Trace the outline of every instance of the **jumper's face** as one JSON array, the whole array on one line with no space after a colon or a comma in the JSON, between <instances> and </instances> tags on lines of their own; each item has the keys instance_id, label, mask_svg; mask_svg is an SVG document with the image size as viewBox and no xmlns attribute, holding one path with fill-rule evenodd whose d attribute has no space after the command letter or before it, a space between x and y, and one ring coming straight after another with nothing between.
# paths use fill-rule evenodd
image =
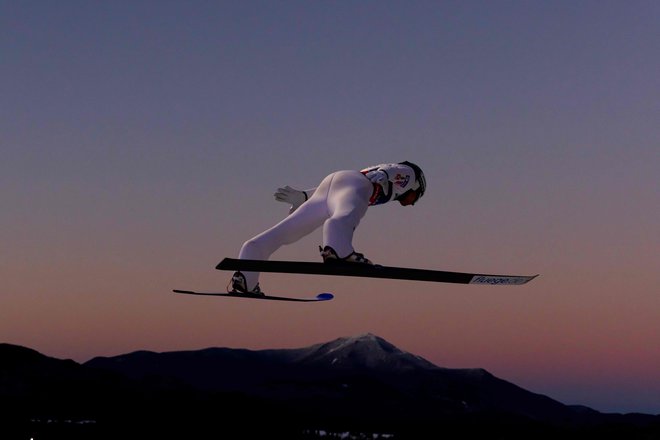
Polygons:
<instances>
[{"instance_id":1,"label":"jumper's face","mask_svg":"<svg viewBox=\"0 0 660 440\"><path fill-rule=\"evenodd\" d=\"M415 203L419 198L419 193L414 190L410 190L395 199L403 206L405 206L414 205Z\"/></svg>"}]
</instances>

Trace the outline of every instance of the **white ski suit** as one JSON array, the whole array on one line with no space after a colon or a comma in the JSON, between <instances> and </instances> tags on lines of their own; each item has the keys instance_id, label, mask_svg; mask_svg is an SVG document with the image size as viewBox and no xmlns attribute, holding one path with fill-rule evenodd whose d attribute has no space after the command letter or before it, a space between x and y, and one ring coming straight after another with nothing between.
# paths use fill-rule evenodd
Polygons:
<instances>
[{"instance_id":1,"label":"white ski suit","mask_svg":"<svg viewBox=\"0 0 660 440\"><path fill-rule=\"evenodd\" d=\"M347 170L334 172L323 179L317 188L304 191L307 200L297 209L276 225L245 242L240 251L238 259L266 260L283 245L294 243L323 225L323 247L328 246L332 247L339 257L343 258L354 252L352 244L353 234L369 206L385 203L395 199L409 190L418 187L413 168L403 164L382 164L359 171ZM252 289L258 284L259 272L243 272L248 289Z\"/></svg>"}]
</instances>

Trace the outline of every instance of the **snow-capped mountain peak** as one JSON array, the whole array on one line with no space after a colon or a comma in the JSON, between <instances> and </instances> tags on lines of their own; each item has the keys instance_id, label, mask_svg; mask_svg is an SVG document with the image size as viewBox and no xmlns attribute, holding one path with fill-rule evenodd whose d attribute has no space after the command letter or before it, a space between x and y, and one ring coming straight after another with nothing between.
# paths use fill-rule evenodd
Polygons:
<instances>
[{"instance_id":1,"label":"snow-capped mountain peak","mask_svg":"<svg viewBox=\"0 0 660 440\"><path fill-rule=\"evenodd\" d=\"M406 370L416 368L433 369L438 367L419 356L401 350L385 340L370 333L338 338L329 342L311 346L299 357L299 361L305 363L322 364L326 366L340 369L349 368L364 368L380 370Z\"/></svg>"}]
</instances>

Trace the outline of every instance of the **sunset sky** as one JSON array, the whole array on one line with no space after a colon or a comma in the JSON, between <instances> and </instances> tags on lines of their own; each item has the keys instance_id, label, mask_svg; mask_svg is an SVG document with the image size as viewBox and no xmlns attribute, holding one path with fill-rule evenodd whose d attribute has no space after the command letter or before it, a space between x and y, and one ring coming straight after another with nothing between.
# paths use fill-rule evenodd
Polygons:
<instances>
[{"instance_id":1,"label":"sunset sky","mask_svg":"<svg viewBox=\"0 0 660 440\"><path fill-rule=\"evenodd\" d=\"M24 345L54 357L84 361L139 350L165 351L223 347L258 349L301 347L369 331L438 365L451 368L485 368L494 375L567 404L584 404L602 412L660 412L660 1L61 1L0 1L0 342ZM277 187L311 188L332 171L405 160L421 165L428 181L426 196L412 208L393 204L371 207L355 234L354 247L379 264L457 271L541 276L524 286L478 286L305 275L262 274L261 288L270 294L305 297L332 291L333 302L313 304L196 297L173 294L172 289L225 291L231 273L213 269L223 257L236 257L242 242L287 216L288 206L273 199ZM273 259L319 261L320 231L277 252Z\"/></svg>"}]
</instances>

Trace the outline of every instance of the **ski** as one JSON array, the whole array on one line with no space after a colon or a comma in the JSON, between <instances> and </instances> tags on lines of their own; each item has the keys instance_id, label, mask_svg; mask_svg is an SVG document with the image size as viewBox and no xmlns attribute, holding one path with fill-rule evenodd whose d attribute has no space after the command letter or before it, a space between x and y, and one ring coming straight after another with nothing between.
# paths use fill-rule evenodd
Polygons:
<instances>
[{"instance_id":1,"label":"ski","mask_svg":"<svg viewBox=\"0 0 660 440\"><path fill-rule=\"evenodd\" d=\"M423 281L465 284L505 285L522 285L539 276L498 275L456 272L422 269L352 263L330 263L291 261L255 260L224 258L215 268L221 270L307 274L347 276Z\"/></svg>"},{"instance_id":2,"label":"ski","mask_svg":"<svg viewBox=\"0 0 660 440\"><path fill-rule=\"evenodd\" d=\"M257 295L234 293L224 292L226 293L206 292L200 292L185 290L174 289L173 292L182 294L206 296L218 296L244 298L262 300L284 301L301 302L317 302L330 300L334 298L333 294L329 293L320 293L314 298L299 298L265 295Z\"/></svg>"}]
</instances>

